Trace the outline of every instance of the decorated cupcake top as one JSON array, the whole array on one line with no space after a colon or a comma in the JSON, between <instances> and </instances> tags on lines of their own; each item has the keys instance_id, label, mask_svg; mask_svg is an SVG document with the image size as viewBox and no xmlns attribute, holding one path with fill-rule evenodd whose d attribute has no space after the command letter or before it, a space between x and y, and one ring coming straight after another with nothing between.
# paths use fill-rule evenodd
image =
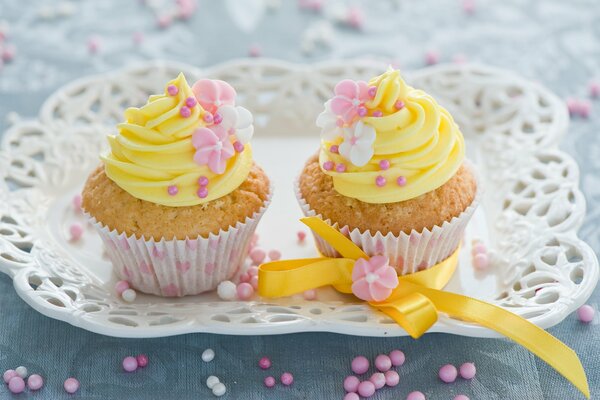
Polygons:
<instances>
[{"instance_id":1,"label":"decorated cupcake top","mask_svg":"<svg viewBox=\"0 0 600 400\"><path fill-rule=\"evenodd\" d=\"M107 176L123 189L136 198L167 206L191 206L201 204L225 196L237 188L247 177L252 165L252 151L249 142L253 133L253 119L249 110L235 105L236 91L224 81L204 79L198 81L191 88L181 73L177 78L167 83L163 94L152 95L142 108L130 108L125 111L125 122L116 125L120 133L108 137L111 151L101 156Z\"/></svg>"},{"instance_id":2,"label":"decorated cupcake top","mask_svg":"<svg viewBox=\"0 0 600 400\"><path fill-rule=\"evenodd\" d=\"M325 110L317 117L317 125L322 129L319 161L323 172L332 177L335 190L342 195L370 203L390 203L403 201L417 197L441 186L453 176L460 166L465 156L464 141L462 134L450 114L425 92L406 85L398 70L391 69L367 82L362 81L342 80L334 89L335 95L325 103Z\"/></svg>"}]
</instances>

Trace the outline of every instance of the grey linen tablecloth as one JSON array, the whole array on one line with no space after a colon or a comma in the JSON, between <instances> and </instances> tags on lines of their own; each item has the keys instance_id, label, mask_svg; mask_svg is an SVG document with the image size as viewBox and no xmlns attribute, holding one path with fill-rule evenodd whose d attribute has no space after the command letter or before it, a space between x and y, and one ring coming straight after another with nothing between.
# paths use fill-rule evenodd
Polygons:
<instances>
[{"instance_id":1,"label":"grey linen tablecloth","mask_svg":"<svg viewBox=\"0 0 600 400\"><path fill-rule=\"evenodd\" d=\"M399 63L400 67L413 69L424 65L426 51L436 51L443 62L458 56L510 69L547 86L560 96L585 96L588 81L600 78L600 6L597 1L476 1L473 15L464 12L461 1L410 1L350 2L364 10L364 24L361 31L336 23L336 15L349 3L330 1L322 13L300 10L296 1L199 1L198 10L188 21L176 21L164 31L156 27L156 18L173 7L173 1L38 1L0 0L0 26L9 26L7 42L16 45L16 58L0 69L0 135L11 116L34 117L44 99L57 88L75 78L119 67L135 61L160 58L204 66L247 55L252 45L265 56L299 62L371 56ZM506 340L473 339L445 334L429 334L417 341L407 338L369 338L317 333L254 337L192 334L166 338L141 340L112 338L91 333L41 315L25 304L14 292L10 278L0 274L0 370L23 365L45 377L46 386L37 394L13 396L0 385L0 398L151 399L155 398L200 399L213 397L204 384L207 375L217 374L228 387L227 399L342 399L342 380L349 372L350 359L359 353L371 357L398 347L404 351L408 362L400 369L401 383L395 388L378 391L374 399L404 399L411 390L422 390L429 399L451 399L460 392L474 399L578 399L583 397L556 372L521 347ZM574 119L562 147L576 158L581 168L581 183L590 206L581 235L597 251L600 247L600 177L600 102L596 101L590 119ZM577 351L588 374L593 398L600 396L600 330L597 322L585 326L573 315L549 331ZM477 378L448 385L437 380L437 368L446 363L458 364L473 360L477 366ZM270 355L274 365L270 372L276 376L290 370L296 378L292 388L265 389L261 383L266 374L255 366L259 356ZM124 355L146 353L150 359L150 366L133 374L122 373L120 363ZM72 397L62 390L63 380L72 375L81 381L81 390ZM199 355L208 347L215 349L216 359L211 363L203 363ZM99 45L98 53L90 56L87 45L90 39ZM134 46L132 38L133 32L143 32L143 43ZM598 289L588 302L597 308L600 298Z\"/></svg>"}]
</instances>

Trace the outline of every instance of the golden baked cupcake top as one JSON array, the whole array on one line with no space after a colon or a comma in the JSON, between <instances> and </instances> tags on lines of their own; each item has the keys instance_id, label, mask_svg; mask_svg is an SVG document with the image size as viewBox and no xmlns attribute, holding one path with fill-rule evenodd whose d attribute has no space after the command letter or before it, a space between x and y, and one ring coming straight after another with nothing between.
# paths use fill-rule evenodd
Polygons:
<instances>
[{"instance_id":1,"label":"golden baked cupcake top","mask_svg":"<svg viewBox=\"0 0 600 400\"><path fill-rule=\"evenodd\" d=\"M108 136L111 151L101 155L107 176L121 188L136 198L162 205L176 207L199 205L225 196L240 186L246 179L252 167L252 150L249 142L253 133L253 119L249 110L235 105L236 91L224 81L204 79L200 80L190 87L182 73L176 78L165 85L164 93L151 96L146 104L140 108L131 107L125 111L125 122L118 124L119 134Z\"/></svg>"},{"instance_id":2,"label":"golden baked cupcake top","mask_svg":"<svg viewBox=\"0 0 600 400\"><path fill-rule=\"evenodd\" d=\"M334 188L339 194L368 203L393 203L412 199L440 187L456 173L465 158L464 138L450 114L425 92L408 86L402 78L399 71L391 69L367 82L362 81L342 80L334 89L335 95L325 103L325 110L317 117L317 125L322 129L319 161L322 171L333 178Z\"/></svg>"}]
</instances>

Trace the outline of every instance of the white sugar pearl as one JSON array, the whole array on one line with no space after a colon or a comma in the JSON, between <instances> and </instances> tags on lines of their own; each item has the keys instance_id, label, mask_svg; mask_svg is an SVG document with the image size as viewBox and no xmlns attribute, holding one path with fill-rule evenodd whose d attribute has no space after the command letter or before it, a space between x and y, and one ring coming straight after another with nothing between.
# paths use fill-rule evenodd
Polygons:
<instances>
[{"instance_id":1,"label":"white sugar pearl","mask_svg":"<svg viewBox=\"0 0 600 400\"><path fill-rule=\"evenodd\" d=\"M206 349L202 354L202 356L201 357L204 362L209 362L213 360L215 356L215 352L211 349Z\"/></svg>"},{"instance_id":2,"label":"white sugar pearl","mask_svg":"<svg viewBox=\"0 0 600 400\"><path fill-rule=\"evenodd\" d=\"M220 383L220 381L218 377L212 375L207 378L206 384L209 389L213 389L216 385Z\"/></svg>"},{"instance_id":3,"label":"white sugar pearl","mask_svg":"<svg viewBox=\"0 0 600 400\"><path fill-rule=\"evenodd\" d=\"M16 368L15 371L18 375L20 377L24 379L28 376L28 372L27 368L23 366L20 366Z\"/></svg>"},{"instance_id":4,"label":"white sugar pearl","mask_svg":"<svg viewBox=\"0 0 600 400\"><path fill-rule=\"evenodd\" d=\"M224 384L220 382L219 381L212 389L213 395L219 397L223 396L226 392L226 388Z\"/></svg>"},{"instance_id":5,"label":"white sugar pearl","mask_svg":"<svg viewBox=\"0 0 600 400\"><path fill-rule=\"evenodd\" d=\"M219 284L217 288L217 293L219 297L223 300L234 300L236 297L237 293L236 284L231 281L224 281L220 283Z\"/></svg>"},{"instance_id":6,"label":"white sugar pearl","mask_svg":"<svg viewBox=\"0 0 600 400\"><path fill-rule=\"evenodd\" d=\"M131 289L126 289L128 290L123 291L121 297L122 295L123 300L127 302L131 302L135 301L137 294L135 290Z\"/></svg>"}]
</instances>

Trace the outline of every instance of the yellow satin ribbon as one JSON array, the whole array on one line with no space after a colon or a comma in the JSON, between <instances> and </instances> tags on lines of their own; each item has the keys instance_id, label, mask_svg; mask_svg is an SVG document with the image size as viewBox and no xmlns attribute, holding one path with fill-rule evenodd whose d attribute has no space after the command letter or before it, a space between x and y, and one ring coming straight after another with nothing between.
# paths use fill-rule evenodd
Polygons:
<instances>
[{"instance_id":1,"label":"yellow satin ribbon","mask_svg":"<svg viewBox=\"0 0 600 400\"><path fill-rule=\"evenodd\" d=\"M458 263L459 248L450 257L429 269L408 275L399 276L399 283L388 298L381 302L369 302L369 305L388 315L414 338L418 338L428 330L437 320L440 312L459 319L469 321L491 329L515 341L542 359L568 380L589 399L590 395L586 374L576 353L553 336L532 323L500 307L469 297L441 290L451 278ZM282 297L300 293L307 290L330 285L342 293L352 293L352 271L356 260L360 258L369 259L368 255L340 232L316 217L308 217L300 220L342 254L340 258L319 257L315 258L276 261L263 264L259 267L259 294L264 297Z\"/></svg>"}]
</instances>

